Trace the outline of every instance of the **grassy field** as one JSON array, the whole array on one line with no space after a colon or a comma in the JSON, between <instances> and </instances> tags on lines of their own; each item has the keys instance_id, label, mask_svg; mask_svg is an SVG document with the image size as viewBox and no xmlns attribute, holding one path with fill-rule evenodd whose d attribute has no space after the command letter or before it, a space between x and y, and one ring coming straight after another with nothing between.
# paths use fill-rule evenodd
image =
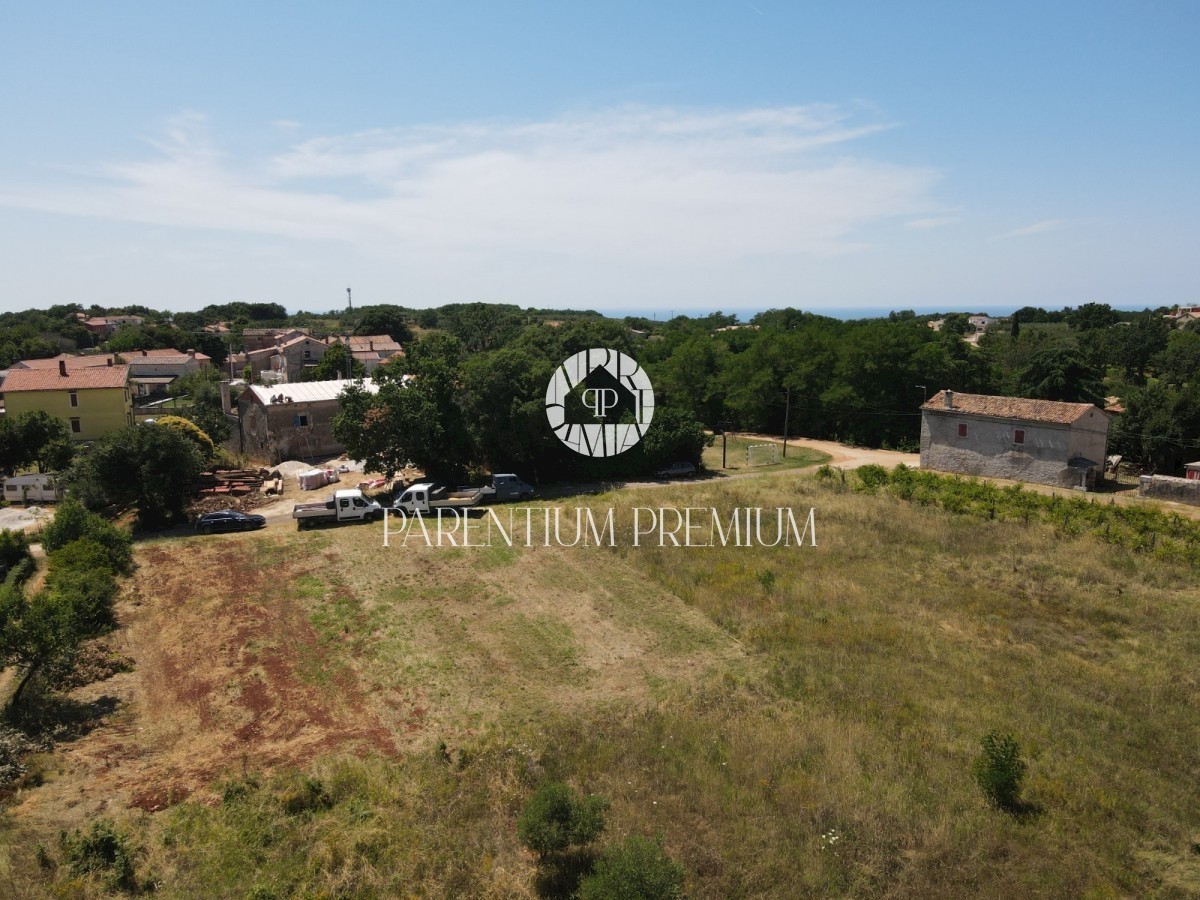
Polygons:
<instances>
[{"instance_id":1,"label":"grassy field","mask_svg":"<svg viewBox=\"0 0 1200 900\"><path fill-rule=\"evenodd\" d=\"M82 708L110 699L104 721L60 750L35 759L0 828L0 893L10 896L90 896L102 892L104 873L83 875L58 833L109 819L128 851L132 881L166 897L411 896L529 897L554 894L516 838L515 819L536 785L551 777L611 801L604 847L630 833L661 835L668 853L686 865L690 897L901 896L1193 896L1200 892L1200 811L1192 798L1200 760L1196 667L1200 638L1194 569L1035 522L994 521L853 491L854 483L800 476L681 486L668 500L654 488L588 498L628 523L633 506L815 508L817 547L634 548L623 525L617 548L383 548L375 526L147 542L120 609L123 628L113 639L136 667L71 695ZM981 737L993 728L1015 734L1030 765L1023 809L1018 815L989 807L971 776Z\"/></svg>"},{"instance_id":2,"label":"grassy field","mask_svg":"<svg viewBox=\"0 0 1200 900\"><path fill-rule=\"evenodd\" d=\"M726 466L722 467L723 454L722 435L717 435L713 446L706 449L703 454L703 466L710 471L729 473L736 472L769 472L792 468L802 468L821 464L829 460L828 454L812 449L789 444L786 457L782 456L783 447L779 445L778 462L768 464L748 463L746 449L751 446L760 446L769 442L763 439L752 439L737 435L730 434L725 437L724 459Z\"/></svg>"}]
</instances>

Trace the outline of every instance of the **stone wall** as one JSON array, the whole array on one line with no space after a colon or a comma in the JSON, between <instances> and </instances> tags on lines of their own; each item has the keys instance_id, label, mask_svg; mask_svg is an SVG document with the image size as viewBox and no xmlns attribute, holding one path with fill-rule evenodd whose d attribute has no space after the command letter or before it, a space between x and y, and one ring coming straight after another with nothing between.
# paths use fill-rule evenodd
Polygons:
<instances>
[{"instance_id":1,"label":"stone wall","mask_svg":"<svg viewBox=\"0 0 1200 900\"><path fill-rule=\"evenodd\" d=\"M250 457L274 465L289 459L311 459L334 456L343 452L345 448L333 438L332 419L340 408L336 400L274 404L265 407L257 402L244 398L239 401L239 406L244 452ZM307 416L308 425L296 425L299 416Z\"/></svg>"},{"instance_id":2,"label":"stone wall","mask_svg":"<svg viewBox=\"0 0 1200 900\"><path fill-rule=\"evenodd\" d=\"M968 475L992 477L1064 487L1080 486L1082 472L1067 466L1072 454L1072 436L1070 427L1008 421L974 416L949 410L945 413L926 410L923 415L921 441L921 468ZM1015 444L1014 431L1019 428L1025 432L1023 444ZM961 423L967 424L967 435L959 438L957 426Z\"/></svg>"},{"instance_id":3,"label":"stone wall","mask_svg":"<svg viewBox=\"0 0 1200 900\"><path fill-rule=\"evenodd\" d=\"M1158 475L1139 477L1138 496L1143 497L1176 501L1200 506L1200 480Z\"/></svg>"}]
</instances>

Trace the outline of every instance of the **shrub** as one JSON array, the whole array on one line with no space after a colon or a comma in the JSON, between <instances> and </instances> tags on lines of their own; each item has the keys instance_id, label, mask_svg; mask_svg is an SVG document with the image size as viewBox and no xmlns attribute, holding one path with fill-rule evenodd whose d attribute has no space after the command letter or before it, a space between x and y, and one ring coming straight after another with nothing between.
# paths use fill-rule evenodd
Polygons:
<instances>
[{"instance_id":1,"label":"shrub","mask_svg":"<svg viewBox=\"0 0 1200 900\"><path fill-rule=\"evenodd\" d=\"M0 579L6 577L8 572L29 557L29 541L23 531L7 530L0 531Z\"/></svg>"},{"instance_id":2,"label":"shrub","mask_svg":"<svg viewBox=\"0 0 1200 900\"><path fill-rule=\"evenodd\" d=\"M560 852L573 845L586 845L597 839L605 827L604 816L608 803L600 797L590 796L582 798L570 786L557 782L546 782L537 790L527 803L518 820L518 837L527 848L543 857L551 853Z\"/></svg>"},{"instance_id":3,"label":"shrub","mask_svg":"<svg viewBox=\"0 0 1200 900\"><path fill-rule=\"evenodd\" d=\"M686 872L682 865L671 859L664 851L661 841L632 834L597 862L593 873L580 881L579 900L675 900L682 897Z\"/></svg>"},{"instance_id":4,"label":"shrub","mask_svg":"<svg viewBox=\"0 0 1200 900\"><path fill-rule=\"evenodd\" d=\"M181 416L165 416L158 419L156 423L158 427L175 430L193 442L196 446L204 460L210 460L214 453L214 442L204 430L194 422Z\"/></svg>"},{"instance_id":5,"label":"shrub","mask_svg":"<svg viewBox=\"0 0 1200 900\"><path fill-rule=\"evenodd\" d=\"M975 778L989 802L1002 809L1011 811L1019 807L1021 787L1028 764L1021 758L1019 745L1011 734L1002 735L994 729L981 739L981 752L974 765Z\"/></svg>"},{"instance_id":6,"label":"shrub","mask_svg":"<svg viewBox=\"0 0 1200 900\"><path fill-rule=\"evenodd\" d=\"M856 473L863 487L872 492L879 487L886 485L889 479L889 474L885 467L875 464L869 464L858 467Z\"/></svg>"},{"instance_id":7,"label":"shrub","mask_svg":"<svg viewBox=\"0 0 1200 900\"><path fill-rule=\"evenodd\" d=\"M816 470L815 475L818 479L825 480L833 479L835 476L835 471L833 467L827 464L823 464Z\"/></svg>"},{"instance_id":8,"label":"shrub","mask_svg":"<svg viewBox=\"0 0 1200 900\"><path fill-rule=\"evenodd\" d=\"M133 890L136 886L132 850L127 837L115 829L111 822L101 820L93 823L89 832L60 832L59 846L72 873L79 876L100 875L108 889Z\"/></svg>"},{"instance_id":9,"label":"shrub","mask_svg":"<svg viewBox=\"0 0 1200 900\"><path fill-rule=\"evenodd\" d=\"M131 540L128 534L87 509L78 501L67 499L58 505L53 521L42 530L41 538L43 546L49 555L75 541L85 538L103 547L109 559L109 568L117 574L129 574L132 570Z\"/></svg>"}]
</instances>

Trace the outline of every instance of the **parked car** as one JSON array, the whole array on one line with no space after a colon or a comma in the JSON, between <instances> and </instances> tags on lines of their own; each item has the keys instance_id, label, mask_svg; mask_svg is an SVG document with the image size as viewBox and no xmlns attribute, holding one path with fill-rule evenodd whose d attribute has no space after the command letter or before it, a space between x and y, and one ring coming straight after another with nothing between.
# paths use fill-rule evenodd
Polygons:
<instances>
[{"instance_id":1,"label":"parked car","mask_svg":"<svg viewBox=\"0 0 1200 900\"><path fill-rule=\"evenodd\" d=\"M255 514L248 514L232 509L227 509L201 515L195 522L196 529L202 533L207 534L225 531L241 531L257 529L265 526L266 521L265 517Z\"/></svg>"},{"instance_id":2,"label":"parked car","mask_svg":"<svg viewBox=\"0 0 1200 900\"><path fill-rule=\"evenodd\" d=\"M656 478L663 479L679 478L683 477L690 478L694 477L697 473L697 468L693 463L685 461L675 461L657 470L655 474Z\"/></svg>"}]
</instances>

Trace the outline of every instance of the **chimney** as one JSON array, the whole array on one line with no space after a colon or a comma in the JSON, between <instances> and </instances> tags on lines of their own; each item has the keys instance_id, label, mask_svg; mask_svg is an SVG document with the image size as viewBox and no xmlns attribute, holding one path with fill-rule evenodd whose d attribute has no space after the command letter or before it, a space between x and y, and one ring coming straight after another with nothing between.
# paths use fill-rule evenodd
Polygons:
<instances>
[{"instance_id":1,"label":"chimney","mask_svg":"<svg viewBox=\"0 0 1200 900\"><path fill-rule=\"evenodd\" d=\"M113 358L111 355L106 358L106 365L110 367L113 366Z\"/></svg>"},{"instance_id":2,"label":"chimney","mask_svg":"<svg viewBox=\"0 0 1200 900\"><path fill-rule=\"evenodd\" d=\"M59 368L59 372L61 377L67 377L68 373L67 372L66 360L61 358L58 362Z\"/></svg>"},{"instance_id":3,"label":"chimney","mask_svg":"<svg viewBox=\"0 0 1200 900\"><path fill-rule=\"evenodd\" d=\"M372 351L374 350L373 344L373 340L372 340L370 341L369 342L369 350ZM596 396L600 396L598 395L593 395Z\"/></svg>"},{"instance_id":4,"label":"chimney","mask_svg":"<svg viewBox=\"0 0 1200 900\"><path fill-rule=\"evenodd\" d=\"M143 349L141 352L142 356L144 357L148 356L148 351L147 351Z\"/></svg>"},{"instance_id":5,"label":"chimney","mask_svg":"<svg viewBox=\"0 0 1200 900\"><path fill-rule=\"evenodd\" d=\"M197 352L193 349L189 349L186 351L188 356L194 358Z\"/></svg>"},{"instance_id":6,"label":"chimney","mask_svg":"<svg viewBox=\"0 0 1200 900\"><path fill-rule=\"evenodd\" d=\"M949 390L944 390L944 407L948 409L953 409L953 391Z\"/></svg>"}]
</instances>

